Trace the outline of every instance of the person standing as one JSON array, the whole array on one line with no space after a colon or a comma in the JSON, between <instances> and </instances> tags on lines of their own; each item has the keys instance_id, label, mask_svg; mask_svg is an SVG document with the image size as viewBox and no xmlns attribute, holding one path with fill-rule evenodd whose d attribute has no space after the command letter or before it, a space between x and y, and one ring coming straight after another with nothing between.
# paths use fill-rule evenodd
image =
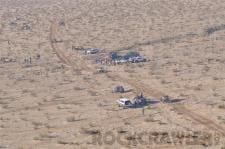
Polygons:
<instances>
[{"instance_id":1,"label":"person standing","mask_svg":"<svg viewBox=\"0 0 225 149\"><path fill-rule=\"evenodd\" d=\"M144 113L145 111L144 110L146 109L142 108L142 114L144 117Z\"/></svg>"}]
</instances>

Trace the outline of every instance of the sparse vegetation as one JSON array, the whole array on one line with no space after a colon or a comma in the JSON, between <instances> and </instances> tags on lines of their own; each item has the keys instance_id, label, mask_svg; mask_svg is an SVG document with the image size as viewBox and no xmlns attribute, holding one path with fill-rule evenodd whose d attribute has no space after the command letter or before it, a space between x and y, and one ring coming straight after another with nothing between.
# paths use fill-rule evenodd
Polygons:
<instances>
[{"instance_id":1,"label":"sparse vegetation","mask_svg":"<svg viewBox=\"0 0 225 149\"><path fill-rule=\"evenodd\" d=\"M79 91L83 90L85 89L77 86L73 88L74 90Z\"/></svg>"},{"instance_id":2,"label":"sparse vegetation","mask_svg":"<svg viewBox=\"0 0 225 149\"><path fill-rule=\"evenodd\" d=\"M73 116L66 118L67 122L74 122L78 120Z\"/></svg>"},{"instance_id":3,"label":"sparse vegetation","mask_svg":"<svg viewBox=\"0 0 225 149\"><path fill-rule=\"evenodd\" d=\"M223 109L225 109L225 105L219 105L218 108Z\"/></svg>"},{"instance_id":4,"label":"sparse vegetation","mask_svg":"<svg viewBox=\"0 0 225 149\"><path fill-rule=\"evenodd\" d=\"M144 121L147 122L155 122L154 118L150 117L147 117L147 119L146 117Z\"/></svg>"},{"instance_id":5,"label":"sparse vegetation","mask_svg":"<svg viewBox=\"0 0 225 149\"><path fill-rule=\"evenodd\" d=\"M60 144L65 145L70 144L74 144L74 142L68 140L62 139L60 140L58 140L57 143Z\"/></svg>"},{"instance_id":6,"label":"sparse vegetation","mask_svg":"<svg viewBox=\"0 0 225 149\"><path fill-rule=\"evenodd\" d=\"M206 147L215 147L208 144L207 136L199 132L205 131L224 134L225 130L224 112L225 90L225 41L225 21L224 17L225 11L225 3L221 0L182 1L176 0L167 1L127 0L40 0L0 0L0 121L0 130L1 142L0 148L54 148L99 148L90 141L96 136L103 140L102 148L147 148L151 146L142 145L139 140L137 144L131 144L140 138L134 135L147 132L146 139L160 137L153 148L170 147L194 148L196 144ZM121 98L129 98L136 104L138 100L132 97L142 94L148 99L142 107L122 108L117 105L116 101ZM117 142L110 146L103 142L105 138L110 139L114 137ZM125 89L116 94L111 91L118 85L123 85ZM169 135L170 131L175 131L174 142L166 139ZM171 102L164 102L160 99L166 95L171 96ZM117 141L120 136L126 142L123 146ZM110 132L113 136L104 136L104 132ZM184 139L189 143L180 144ZM192 134L193 129L199 133ZM93 54L87 54L89 50ZM224 136L220 136L223 141Z\"/></svg>"},{"instance_id":7,"label":"sparse vegetation","mask_svg":"<svg viewBox=\"0 0 225 149\"><path fill-rule=\"evenodd\" d=\"M93 128L86 128L82 127L81 130L82 133L92 135L100 134L101 133L99 129Z\"/></svg>"},{"instance_id":8,"label":"sparse vegetation","mask_svg":"<svg viewBox=\"0 0 225 149\"><path fill-rule=\"evenodd\" d=\"M88 91L91 96L97 96L97 92L95 91L90 90Z\"/></svg>"},{"instance_id":9,"label":"sparse vegetation","mask_svg":"<svg viewBox=\"0 0 225 149\"><path fill-rule=\"evenodd\" d=\"M34 140L44 141L57 138L58 136L54 134L44 133L39 134L38 136L34 137Z\"/></svg>"}]
</instances>

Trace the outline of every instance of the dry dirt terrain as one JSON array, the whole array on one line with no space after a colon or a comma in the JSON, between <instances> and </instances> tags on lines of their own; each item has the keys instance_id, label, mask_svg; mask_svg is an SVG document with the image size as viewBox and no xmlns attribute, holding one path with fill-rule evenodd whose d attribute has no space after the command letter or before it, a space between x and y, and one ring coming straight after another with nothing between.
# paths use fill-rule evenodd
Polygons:
<instances>
[{"instance_id":1,"label":"dry dirt terrain","mask_svg":"<svg viewBox=\"0 0 225 149\"><path fill-rule=\"evenodd\" d=\"M0 0L0 148L15 149L34 149L115 148L185 148L189 149L206 148L225 149L225 143L225 0L100 0ZM144 63L137 63L112 66L107 65L103 66L109 72L103 73L96 73L96 69L101 66L95 63L93 56L86 55L81 51L72 50L72 46L78 47L102 49L101 54L106 55L110 52L115 50L123 54L129 51L136 51L149 60ZM116 100L122 97L132 98L141 93L150 100L149 104L142 108L123 109L116 104ZM123 85L128 92L121 94L112 93L113 88L118 85ZM161 103L158 98L167 95L174 99L172 103Z\"/></svg>"}]
</instances>

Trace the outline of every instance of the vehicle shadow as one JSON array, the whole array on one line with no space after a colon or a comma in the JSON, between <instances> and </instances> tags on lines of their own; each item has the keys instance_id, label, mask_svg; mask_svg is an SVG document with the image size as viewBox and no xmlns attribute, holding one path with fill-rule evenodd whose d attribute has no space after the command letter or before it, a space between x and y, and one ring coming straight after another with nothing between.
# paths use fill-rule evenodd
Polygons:
<instances>
[{"instance_id":1,"label":"vehicle shadow","mask_svg":"<svg viewBox=\"0 0 225 149\"><path fill-rule=\"evenodd\" d=\"M141 104L137 104L129 108L142 108L146 107L150 105L154 105L160 103L160 101L158 100L148 99L147 98L146 103Z\"/></svg>"},{"instance_id":2,"label":"vehicle shadow","mask_svg":"<svg viewBox=\"0 0 225 149\"><path fill-rule=\"evenodd\" d=\"M146 107L150 105L155 105L163 102L159 101L161 100L155 99L147 99L145 104L138 104L131 107L129 108L142 108ZM166 102L163 103L169 103L167 104L174 103L178 103L183 101L187 99L171 99L170 101Z\"/></svg>"},{"instance_id":3,"label":"vehicle shadow","mask_svg":"<svg viewBox=\"0 0 225 149\"><path fill-rule=\"evenodd\" d=\"M169 103L176 103L181 102L187 99L173 99L169 101L171 102Z\"/></svg>"},{"instance_id":4,"label":"vehicle shadow","mask_svg":"<svg viewBox=\"0 0 225 149\"><path fill-rule=\"evenodd\" d=\"M129 90L125 90L124 93L128 93L133 91L133 89L127 89Z\"/></svg>"}]
</instances>

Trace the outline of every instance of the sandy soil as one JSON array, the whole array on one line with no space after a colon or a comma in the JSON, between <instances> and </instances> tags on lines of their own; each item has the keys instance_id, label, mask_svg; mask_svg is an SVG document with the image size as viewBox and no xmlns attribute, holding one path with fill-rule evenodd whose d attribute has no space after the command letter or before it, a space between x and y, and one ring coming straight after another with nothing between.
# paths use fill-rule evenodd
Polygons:
<instances>
[{"instance_id":1,"label":"sandy soil","mask_svg":"<svg viewBox=\"0 0 225 149\"><path fill-rule=\"evenodd\" d=\"M225 0L173 0L169 1L163 0L105 0L78 0L74 1L66 0L0 0L0 7L0 131L0 148L20 149L35 148L131 148L225 148L225 31ZM86 55L80 51L73 51L72 46L92 47L102 49L102 53L106 55L111 51L117 50L123 53L134 50L138 51L148 59L147 63L128 64L113 66L103 66L110 72L104 73L96 73L96 69L101 66L94 63L93 57ZM144 107L144 115L143 108L125 109L117 106L116 102L117 98L126 97L131 98L142 92L152 103ZM123 85L129 92L122 94L111 93L115 85ZM160 103L159 98L164 95L168 95L176 100L172 103ZM139 134L146 132L145 138L140 138ZM151 143L148 137L158 138ZM93 141L96 137L100 138L100 143ZM115 136L116 141L111 141ZM170 135L174 133L178 135Z\"/></svg>"}]
</instances>

